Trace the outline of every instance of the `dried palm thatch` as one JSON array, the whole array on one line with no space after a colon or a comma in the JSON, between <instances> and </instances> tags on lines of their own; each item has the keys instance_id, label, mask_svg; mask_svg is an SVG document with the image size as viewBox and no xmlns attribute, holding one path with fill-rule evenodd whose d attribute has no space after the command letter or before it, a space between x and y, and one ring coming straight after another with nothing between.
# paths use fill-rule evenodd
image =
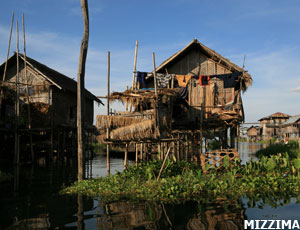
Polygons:
<instances>
[{"instance_id":1,"label":"dried palm thatch","mask_svg":"<svg viewBox=\"0 0 300 230\"><path fill-rule=\"evenodd\" d=\"M154 134L154 121L152 120L145 120L140 122L126 126L115 129L110 132L110 139L115 140L126 141L128 140L133 141L137 141L139 140L153 138ZM99 135L98 140L102 142L106 139L106 134L104 134L100 136Z\"/></svg>"},{"instance_id":2,"label":"dried palm thatch","mask_svg":"<svg viewBox=\"0 0 300 230\"><path fill-rule=\"evenodd\" d=\"M153 137L154 131L153 133L154 127L154 121L150 120L146 120L141 122L127 126L116 129L112 131L111 132L111 138L113 139L126 140L138 140L142 139L149 138Z\"/></svg>"},{"instance_id":3,"label":"dried palm thatch","mask_svg":"<svg viewBox=\"0 0 300 230\"><path fill-rule=\"evenodd\" d=\"M150 119L148 119L141 117L135 117L117 116L101 115L97 115L96 122L96 127L99 129L114 128L118 128L122 127L127 126L149 120Z\"/></svg>"},{"instance_id":4,"label":"dried palm thatch","mask_svg":"<svg viewBox=\"0 0 300 230\"><path fill-rule=\"evenodd\" d=\"M110 101L114 101L117 100L123 103L127 103L132 106L137 107L138 106L143 107L143 105L148 108L154 108L155 104L155 101L159 98L163 96L176 96L179 90L178 88L171 89L167 89L163 88L165 89L159 89L158 92L158 97L155 96L154 90L141 90L135 91L131 90L127 90L123 92L113 92L110 96Z\"/></svg>"}]
</instances>

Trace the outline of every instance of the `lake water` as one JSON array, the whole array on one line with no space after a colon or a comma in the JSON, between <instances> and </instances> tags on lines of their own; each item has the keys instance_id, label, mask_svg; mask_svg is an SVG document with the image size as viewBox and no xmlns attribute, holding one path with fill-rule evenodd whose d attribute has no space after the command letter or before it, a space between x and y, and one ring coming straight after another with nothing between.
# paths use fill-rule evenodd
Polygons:
<instances>
[{"instance_id":1,"label":"lake water","mask_svg":"<svg viewBox=\"0 0 300 230\"><path fill-rule=\"evenodd\" d=\"M263 219L286 220L300 220L300 205L296 203L296 199L281 200L274 205L267 204L262 201L251 206L245 197L235 201L220 201L212 203L200 204L193 202L177 205L171 205L149 202L141 203L119 202L106 204L96 197L62 195L58 193L61 188L69 185L76 180L76 165L69 162L64 164L51 166L23 166L9 171L16 176L13 181L0 183L0 230L13 229L81 229L91 230L110 229L219 229L243 229L244 220L259 220ZM106 157L98 156L89 163L86 176L91 177L106 176ZM252 155L262 146L257 144L240 143L239 150L243 164L255 156ZM111 161L111 173L123 170L123 160L114 158Z\"/></svg>"}]
</instances>

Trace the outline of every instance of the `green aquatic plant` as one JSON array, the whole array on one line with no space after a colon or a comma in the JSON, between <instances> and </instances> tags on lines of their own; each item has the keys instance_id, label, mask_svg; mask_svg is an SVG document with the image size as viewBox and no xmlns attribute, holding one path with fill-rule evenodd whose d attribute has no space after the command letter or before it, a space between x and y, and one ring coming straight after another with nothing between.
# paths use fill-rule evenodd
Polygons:
<instances>
[{"instance_id":1,"label":"green aquatic plant","mask_svg":"<svg viewBox=\"0 0 300 230\"><path fill-rule=\"evenodd\" d=\"M239 160L229 162L225 157L223 163L220 167L209 169L207 173L204 173L201 166L193 163L184 162L173 162L168 160L160 179L157 178L162 162L157 160L140 164L139 167L131 166L127 169L114 175L77 182L61 192L71 194L78 193L93 196L99 196L106 201L131 200L143 200L169 202L183 202L191 200L197 201L205 199L238 199L244 196L253 199L264 197L271 197L275 194L280 193L286 193L290 196L298 196L300 189L300 158L290 161L287 155L280 154L269 157L262 157L260 161L251 161L244 165L241 165Z\"/></svg>"},{"instance_id":2,"label":"green aquatic plant","mask_svg":"<svg viewBox=\"0 0 300 230\"><path fill-rule=\"evenodd\" d=\"M294 141L289 141L289 143L287 144L275 143L277 144L271 144L265 148L261 149L260 150L256 152L256 156L260 158L263 156L269 157L270 156L280 154L278 153L284 154L288 154L290 158L296 158L300 156L300 151L298 143L297 143Z\"/></svg>"}]
</instances>

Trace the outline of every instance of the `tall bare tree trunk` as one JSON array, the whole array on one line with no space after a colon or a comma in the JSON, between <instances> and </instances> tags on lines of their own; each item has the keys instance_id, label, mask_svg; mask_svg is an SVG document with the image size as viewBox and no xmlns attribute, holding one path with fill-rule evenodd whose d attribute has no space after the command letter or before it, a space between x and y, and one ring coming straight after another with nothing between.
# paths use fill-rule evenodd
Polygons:
<instances>
[{"instance_id":1,"label":"tall bare tree trunk","mask_svg":"<svg viewBox=\"0 0 300 230\"><path fill-rule=\"evenodd\" d=\"M77 134L78 142L78 180L84 180L84 115L84 88L85 67L88 48L89 32L89 21L88 4L88 0L81 0L82 13L84 24L84 31L82 40L81 45L80 53L78 70L77 89L77 130L78 136Z\"/></svg>"}]
</instances>

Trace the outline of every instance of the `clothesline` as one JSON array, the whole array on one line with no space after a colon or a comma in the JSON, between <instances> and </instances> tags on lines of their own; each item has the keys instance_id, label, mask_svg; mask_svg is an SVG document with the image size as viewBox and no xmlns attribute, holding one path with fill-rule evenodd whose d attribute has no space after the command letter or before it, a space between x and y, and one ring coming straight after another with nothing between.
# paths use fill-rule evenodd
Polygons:
<instances>
[{"instance_id":1,"label":"clothesline","mask_svg":"<svg viewBox=\"0 0 300 230\"><path fill-rule=\"evenodd\" d=\"M203 86L208 85L209 85L210 79L214 78L218 78L224 82L224 88L230 88L235 87L239 80L239 78L242 74L242 72L236 72L232 73L226 74L202 75L188 75L166 74L158 73L156 74L157 86L160 88L167 88L169 84L171 79L176 79L179 87L186 87L187 84L190 79L195 79L199 80L199 84ZM137 82L139 82L141 88L147 88L147 81L150 81L149 80L145 78L151 74L151 72L142 72L136 71L136 74Z\"/></svg>"}]
</instances>

